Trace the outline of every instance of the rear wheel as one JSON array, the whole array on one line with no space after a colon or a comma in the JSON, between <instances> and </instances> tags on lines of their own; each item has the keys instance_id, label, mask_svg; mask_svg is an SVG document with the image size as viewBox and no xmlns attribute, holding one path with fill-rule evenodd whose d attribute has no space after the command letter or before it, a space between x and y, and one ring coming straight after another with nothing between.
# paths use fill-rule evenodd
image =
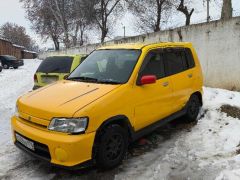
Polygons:
<instances>
[{"instance_id":1,"label":"rear wheel","mask_svg":"<svg viewBox=\"0 0 240 180\"><path fill-rule=\"evenodd\" d=\"M197 117L199 113L201 107L201 103L199 97L196 95L192 95L189 100L188 104L187 105L187 111L184 117L185 118L187 122L195 122L197 121Z\"/></svg>"},{"instance_id":2,"label":"rear wheel","mask_svg":"<svg viewBox=\"0 0 240 180\"><path fill-rule=\"evenodd\" d=\"M9 66L6 64L4 64L3 67L5 69L9 69Z\"/></svg>"},{"instance_id":3,"label":"rear wheel","mask_svg":"<svg viewBox=\"0 0 240 180\"><path fill-rule=\"evenodd\" d=\"M97 148L96 157L97 166L103 169L107 169L112 168L120 164L122 161L124 157L127 150L128 144L128 135L127 130L126 130L119 125L115 124L112 124L104 128L102 132L100 132Z\"/></svg>"}]
</instances>

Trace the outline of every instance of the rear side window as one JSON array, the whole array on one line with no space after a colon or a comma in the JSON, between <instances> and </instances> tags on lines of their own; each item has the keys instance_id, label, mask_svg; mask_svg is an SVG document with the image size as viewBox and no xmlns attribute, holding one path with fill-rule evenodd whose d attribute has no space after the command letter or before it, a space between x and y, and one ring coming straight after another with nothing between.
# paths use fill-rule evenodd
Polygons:
<instances>
[{"instance_id":1,"label":"rear side window","mask_svg":"<svg viewBox=\"0 0 240 180\"><path fill-rule=\"evenodd\" d=\"M157 78L158 79L165 77L165 74L164 65L162 53L161 53L157 51L153 51L149 52L144 61L147 64L143 65L143 69L141 73L142 77L144 75L155 75Z\"/></svg>"},{"instance_id":2,"label":"rear side window","mask_svg":"<svg viewBox=\"0 0 240 180\"><path fill-rule=\"evenodd\" d=\"M167 74L170 75L176 74L181 72L185 70L185 68L183 64L182 55L182 53L180 52L176 52L172 51L170 52L166 52L164 53L164 57L167 69Z\"/></svg>"},{"instance_id":3,"label":"rear side window","mask_svg":"<svg viewBox=\"0 0 240 180\"><path fill-rule=\"evenodd\" d=\"M192 55L190 54L191 52L189 48L188 54L185 49L177 49L172 48L174 49L167 49L164 53L164 61L166 65L167 76L168 75L173 75L181 72L193 67L194 65L194 63Z\"/></svg>"},{"instance_id":4,"label":"rear side window","mask_svg":"<svg viewBox=\"0 0 240 180\"><path fill-rule=\"evenodd\" d=\"M56 56L54 57L49 57L47 58L43 61L42 62L37 70L37 72L48 73L70 73L71 68L73 60L73 57L63 56Z\"/></svg>"},{"instance_id":5,"label":"rear side window","mask_svg":"<svg viewBox=\"0 0 240 180\"><path fill-rule=\"evenodd\" d=\"M195 64L191 50L188 48L186 48L185 51L186 56L188 64L189 69L190 68L192 68L196 65Z\"/></svg>"}]
</instances>

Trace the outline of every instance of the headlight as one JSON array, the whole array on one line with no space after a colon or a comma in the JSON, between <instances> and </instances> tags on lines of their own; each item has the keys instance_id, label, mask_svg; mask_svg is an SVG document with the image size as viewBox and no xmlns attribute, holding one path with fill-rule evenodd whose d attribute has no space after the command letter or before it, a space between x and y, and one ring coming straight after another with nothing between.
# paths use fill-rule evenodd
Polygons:
<instances>
[{"instance_id":1,"label":"headlight","mask_svg":"<svg viewBox=\"0 0 240 180\"><path fill-rule=\"evenodd\" d=\"M19 116L18 105L16 103L14 115L17 116Z\"/></svg>"},{"instance_id":2,"label":"headlight","mask_svg":"<svg viewBox=\"0 0 240 180\"><path fill-rule=\"evenodd\" d=\"M76 133L80 133L85 131L87 127L88 123L88 118L86 117L82 117L84 118L53 118L48 127L49 130L61 132L74 134Z\"/></svg>"}]
</instances>

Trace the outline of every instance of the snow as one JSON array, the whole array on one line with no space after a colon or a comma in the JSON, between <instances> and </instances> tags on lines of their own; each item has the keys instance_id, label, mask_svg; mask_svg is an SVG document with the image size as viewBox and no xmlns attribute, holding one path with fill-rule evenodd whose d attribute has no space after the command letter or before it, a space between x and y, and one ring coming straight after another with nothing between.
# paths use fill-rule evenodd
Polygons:
<instances>
[{"instance_id":1,"label":"snow","mask_svg":"<svg viewBox=\"0 0 240 180\"><path fill-rule=\"evenodd\" d=\"M53 167L48 164L35 159L22 152L13 145L10 124L10 118L14 112L16 99L21 95L31 90L33 86L33 76L41 60L25 60L25 65L16 70L15 69L3 70L0 74L0 175L0 179L96 179L100 177L103 179L147 179L151 180L158 179L168 179L179 180L183 179L230 180L240 179L240 156L237 152L240 148L240 120L228 116L220 111L220 107L224 104L240 107L240 93L226 90L210 88L204 88L203 107L199 116L199 120L197 124L178 124L175 126L168 126L161 128L147 137L155 137L157 142L157 146L145 151L141 155L133 156L129 156L118 168L104 172L99 171L95 168L73 172ZM134 147L133 150L139 150Z\"/></svg>"}]
</instances>

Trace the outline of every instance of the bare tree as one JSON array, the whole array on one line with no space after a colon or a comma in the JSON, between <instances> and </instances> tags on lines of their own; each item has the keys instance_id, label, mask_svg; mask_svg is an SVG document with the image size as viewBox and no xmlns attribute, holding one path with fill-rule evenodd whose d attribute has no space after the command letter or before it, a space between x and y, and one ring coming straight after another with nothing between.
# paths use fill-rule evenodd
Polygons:
<instances>
[{"instance_id":1,"label":"bare tree","mask_svg":"<svg viewBox=\"0 0 240 180\"><path fill-rule=\"evenodd\" d=\"M29 19L32 25L32 28L36 33L41 35L45 40L52 39L56 50L59 50L59 43L62 41L67 49L71 46L76 46L77 44L82 45L86 38L86 30L91 24L90 18L87 18L86 14L90 12L85 8L84 3L85 0L19 0L24 3L24 7L26 10L28 19Z\"/></svg>"},{"instance_id":2,"label":"bare tree","mask_svg":"<svg viewBox=\"0 0 240 180\"><path fill-rule=\"evenodd\" d=\"M223 3L221 15L221 19L228 19L232 18L233 11L232 4L232 0L223 0Z\"/></svg>"},{"instance_id":3,"label":"bare tree","mask_svg":"<svg viewBox=\"0 0 240 180\"><path fill-rule=\"evenodd\" d=\"M118 16L113 16L114 13L119 12L122 10L121 0L89 0L88 2L89 6L89 10L91 5L93 7L92 10L93 13L89 15L92 15L95 21L97 28L99 28L101 32L101 42L102 44L109 33L110 29L113 24L114 20L117 20L114 18L120 17Z\"/></svg>"},{"instance_id":4,"label":"bare tree","mask_svg":"<svg viewBox=\"0 0 240 180\"><path fill-rule=\"evenodd\" d=\"M71 24L71 28L73 31L71 34L73 47L74 45L75 47L78 43L80 46L83 45L87 38L87 33L86 31L90 29L93 25L93 18L88 15L91 14L91 13L85 3L84 0L74 0L73 6L72 11L73 9L73 15L72 13L73 19L74 20Z\"/></svg>"},{"instance_id":5,"label":"bare tree","mask_svg":"<svg viewBox=\"0 0 240 180\"><path fill-rule=\"evenodd\" d=\"M190 23L191 17L194 11L194 8L191 9L191 11L189 11L188 7L184 5L184 0L180 0L180 3L178 7L177 6L177 10L181 12L185 15L186 19L185 25L187 26L191 24Z\"/></svg>"},{"instance_id":6,"label":"bare tree","mask_svg":"<svg viewBox=\"0 0 240 180\"><path fill-rule=\"evenodd\" d=\"M10 22L3 24L0 28L1 35L13 43L19 45L23 46L28 49L31 50L32 50L34 46L36 48L37 46L35 42L35 40L34 42L28 34L27 36L26 30L25 28L14 23L8 23Z\"/></svg>"},{"instance_id":7,"label":"bare tree","mask_svg":"<svg viewBox=\"0 0 240 180\"><path fill-rule=\"evenodd\" d=\"M71 14L72 12L72 0L45 0L47 3L47 8L51 13L54 17L58 24L61 28L63 32L64 37L63 40L64 43L66 48L69 48L71 44L69 38L69 22L73 21L72 18Z\"/></svg>"},{"instance_id":8,"label":"bare tree","mask_svg":"<svg viewBox=\"0 0 240 180\"><path fill-rule=\"evenodd\" d=\"M147 32L152 31L156 32L161 30L162 23L167 21L171 13L172 8L173 10L175 0L140 0L142 1L136 0L126 0L128 4L128 9L136 16L137 20L136 26L142 31Z\"/></svg>"},{"instance_id":9,"label":"bare tree","mask_svg":"<svg viewBox=\"0 0 240 180\"><path fill-rule=\"evenodd\" d=\"M31 27L35 32L41 36L44 41L46 41L50 38L53 42L56 50L59 50L59 45L61 37L62 31L61 27L60 27L52 14L48 9L46 1L38 0L20 0L24 5L24 6L27 16L31 23Z\"/></svg>"}]
</instances>

